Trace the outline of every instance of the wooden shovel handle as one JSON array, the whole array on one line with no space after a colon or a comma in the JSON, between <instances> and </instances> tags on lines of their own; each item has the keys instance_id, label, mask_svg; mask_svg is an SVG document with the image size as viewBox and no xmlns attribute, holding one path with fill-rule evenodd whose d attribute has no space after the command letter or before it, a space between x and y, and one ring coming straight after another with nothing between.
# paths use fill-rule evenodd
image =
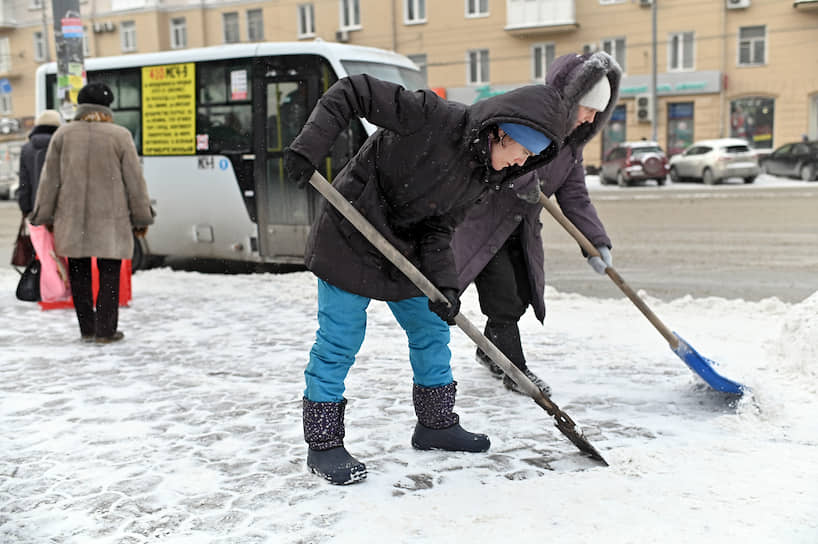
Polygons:
<instances>
[{"instance_id":1,"label":"wooden shovel handle","mask_svg":"<svg viewBox=\"0 0 818 544\"><path fill-rule=\"evenodd\" d=\"M679 345L679 339L653 312L647 305L616 271L612 266L608 266L605 271L611 279L635 305L668 342L674 351ZM579 244L584 251L591 256L600 257L599 251L585 236L562 212L554 202L541 192L538 200L550 214Z\"/></svg>"}]
</instances>

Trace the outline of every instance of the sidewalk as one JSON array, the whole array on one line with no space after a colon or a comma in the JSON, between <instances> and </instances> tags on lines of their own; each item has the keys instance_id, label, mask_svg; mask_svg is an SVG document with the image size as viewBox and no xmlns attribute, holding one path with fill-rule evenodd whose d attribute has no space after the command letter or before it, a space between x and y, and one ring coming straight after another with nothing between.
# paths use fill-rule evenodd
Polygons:
<instances>
[{"instance_id":1,"label":"sidewalk","mask_svg":"<svg viewBox=\"0 0 818 544\"><path fill-rule=\"evenodd\" d=\"M365 542L506 542L510 539L565 543L594 542L758 542L813 543L818 541L818 448L815 350L818 345L818 294L797 306L770 299L757 303L719 299L681 299L667 304L650 300L652 308L704 354L722 363L722 373L753 386L756 394L735 405L701 386L639 313L624 299L595 299L548 291L549 315L544 328L529 313L520 324L532 368L553 386L553 400L575 420L611 466L604 469L581 455L531 400L507 391L473 360L474 348L464 334L452 329L453 368L458 385L457 410L466 429L489 434L493 446L486 455L414 451L408 443L415 421L411 400L411 377L403 334L383 302L370 305L368 337L347 381L347 446L370 470L365 483L335 488L306 471L301 418L302 374L315 332L315 278L308 273L219 276L159 269L133 275L134 303L119 314L125 341L105 346L81 344L72 310L45 311L12 298L17 274L8 268L0 270L0 542L12 544L272 543ZM464 296L463 313L483 328L473 289ZM781 324L798 323L800 328L782 332Z\"/></svg>"}]
</instances>

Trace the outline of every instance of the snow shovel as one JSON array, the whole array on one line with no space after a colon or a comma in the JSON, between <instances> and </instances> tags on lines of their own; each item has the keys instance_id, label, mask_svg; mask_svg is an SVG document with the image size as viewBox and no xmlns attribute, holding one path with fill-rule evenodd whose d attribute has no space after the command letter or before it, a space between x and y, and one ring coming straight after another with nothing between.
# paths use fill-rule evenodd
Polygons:
<instances>
[{"instance_id":1,"label":"snow shovel","mask_svg":"<svg viewBox=\"0 0 818 544\"><path fill-rule=\"evenodd\" d=\"M609 465L595 448L585 438L580 428L546 395L536 386L460 312L453 318L462 331L511 377L532 399L555 419L555 425L577 448L605 466ZM371 243L391 262L409 278L428 298L438 301L447 301L441 292L402 254L353 206L318 172L316 171L308 182L317 190Z\"/></svg>"},{"instance_id":2,"label":"snow shovel","mask_svg":"<svg viewBox=\"0 0 818 544\"><path fill-rule=\"evenodd\" d=\"M604 270L611 279L637 307L651 323L668 342L672 350L689 368L706 382L709 386L718 391L736 395L742 395L746 387L719 374L714 367L718 364L701 355L680 336L666 327L647 305L616 271L613 267L609 266ZM544 194L540 192L539 201L554 218L579 244L585 252L591 256L600 256L596 248L561 211L557 205Z\"/></svg>"}]
</instances>

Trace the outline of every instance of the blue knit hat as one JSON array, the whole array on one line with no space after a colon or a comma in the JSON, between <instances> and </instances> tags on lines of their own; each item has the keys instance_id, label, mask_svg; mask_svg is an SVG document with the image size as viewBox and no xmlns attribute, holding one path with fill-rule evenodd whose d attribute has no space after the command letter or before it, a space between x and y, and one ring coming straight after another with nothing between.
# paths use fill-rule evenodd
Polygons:
<instances>
[{"instance_id":1,"label":"blue knit hat","mask_svg":"<svg viewBox=\"0 0 818 544\"><path fill-rule=\"evenodd\" d=\"M551 144L552 140L542 133L536 130L524 125L513 123L499 123L499 127L514 140L523 145L526 149L535 154L539 154Z\"/></svg>"}]
</instances>

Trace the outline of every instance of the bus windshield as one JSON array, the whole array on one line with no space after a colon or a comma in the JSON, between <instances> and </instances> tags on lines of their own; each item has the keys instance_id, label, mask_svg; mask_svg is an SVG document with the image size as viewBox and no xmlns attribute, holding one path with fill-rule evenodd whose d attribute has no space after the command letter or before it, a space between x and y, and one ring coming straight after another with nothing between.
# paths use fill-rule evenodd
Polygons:
<instances>
[{"instance_id":1,"label":"bus windshield","mask_svg":"<svg viewBox=\"0 0 818 544\"><path fill-rule=\"evenodd\" d=\"M348 75L368 74L383 80L401 85L408 90L412 91L426 88L426 83L421 72L405 67L389 64L365 61L341 60L342 64Z\"/></svg>"}]
</instances>

